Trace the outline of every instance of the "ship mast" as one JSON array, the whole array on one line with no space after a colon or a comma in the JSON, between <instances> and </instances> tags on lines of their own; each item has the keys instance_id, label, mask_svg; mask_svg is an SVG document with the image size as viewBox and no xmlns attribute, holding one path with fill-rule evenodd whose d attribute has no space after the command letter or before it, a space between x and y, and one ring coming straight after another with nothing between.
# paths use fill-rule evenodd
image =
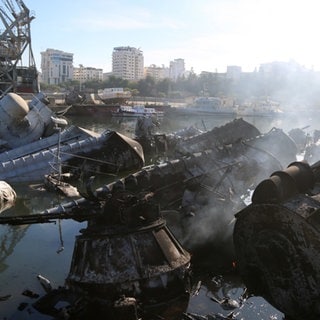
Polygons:
<instances>
[{"instance_id":1,"label":"ship mast","mask_svg":"<svg viewBox=\"0 0 320 320\"><path fill-rule=\"evenodd\" d=\"M0 6L0 22L2 26L0 30L0 97L9 92L23 93L25 92L34 93L38 92L38 77L31 45L31 40L30 23L35 17L31 13L22 0L2 0L3 6Z\"/></svg>"}]
</instances>

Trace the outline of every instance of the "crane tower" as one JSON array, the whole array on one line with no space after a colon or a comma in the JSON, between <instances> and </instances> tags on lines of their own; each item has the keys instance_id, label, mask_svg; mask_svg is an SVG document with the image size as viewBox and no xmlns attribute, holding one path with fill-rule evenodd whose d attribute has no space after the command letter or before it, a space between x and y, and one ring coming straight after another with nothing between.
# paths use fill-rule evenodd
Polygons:
<instances>
[{"instance_id":1,"label":"crane tower","mask_svg":"<svg viewBox=\"0 0 320 320\"><path fill-rule=\"evenodd\" d=\"M35 17L30 12L22 0L2 0L2 6L0 6L0 91L0 98L5 94L9 92L24 93L34 93L38 92L38 77L31 45L31 40L30 23Z\"/></svg>"}]
</instances>

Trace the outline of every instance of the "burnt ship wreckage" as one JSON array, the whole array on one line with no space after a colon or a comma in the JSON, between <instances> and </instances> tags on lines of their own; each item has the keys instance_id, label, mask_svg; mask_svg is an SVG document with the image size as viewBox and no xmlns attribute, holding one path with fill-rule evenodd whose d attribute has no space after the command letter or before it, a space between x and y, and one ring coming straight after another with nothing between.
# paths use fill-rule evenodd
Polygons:
<instances>
[{"instance_id":1,"label":"burnt ship wreckage","mask_svg":"<svg viewBox=\"0 0 320 320\"><path fill-rule=\"evenodd\" d=\"M144 167L140 170L94 190L90 189L93 178L88 182L85 196L65 203L41 213L24 216L0 216L0 224L26 224L50 222L56 219L73 219L77 221L88 221L88 225L76 239L73 256L68 277L64 288L51 291L33 305L40 312L56 316L65 311L71 317L86 317L92 310L113 316L117 319L121 316L126 319L151 318L156 314L172 319L176 319L178 315L168 314L167 303L176 305L181 317L181 310L186 309L190 295L190 268L191 256L200 248L206 246L211 252L218 240L231 247L233 227L234 213L245 207L242 197L245 190L257 185L262 175L252 175L253 166L259 173L263 169L269 171L282 170L282 163L295 157L297 149L295 143L280 130L275 129L266 134L261 134L255 127L241 119L236 119L230 123L207 132L172 140L176 146L175 150L185 155L169 161ZM69 301L68 309L56 309L57 301ZM282 153L284 149L288 150L287 156ZM76 303L80 298L82 308ZM230 259L234 259L232 251ZM278 142L276 149L274 141Z\"/></svg>"},{"instance_id":2,"label":"burnt ship wreckage","mask_svg":"<svg viewBox=\"0 0 320 320\"><path fill-rule=\"evenodd\" d=\"M57 117L53 111L48 107L46 97L40 92L28 103L20 96L14 93L7 93L0 101L0 176L2 180L11 183L42 181L46 175L66 172L76 176L86 172L90 175L94 172L101 172L118 173L122 170L140 169L144 164L144 156L142 148L138 142L115 131L106 130L100 134L74 125L69 125L65 119Z\"/></svg>"}]
</instances>

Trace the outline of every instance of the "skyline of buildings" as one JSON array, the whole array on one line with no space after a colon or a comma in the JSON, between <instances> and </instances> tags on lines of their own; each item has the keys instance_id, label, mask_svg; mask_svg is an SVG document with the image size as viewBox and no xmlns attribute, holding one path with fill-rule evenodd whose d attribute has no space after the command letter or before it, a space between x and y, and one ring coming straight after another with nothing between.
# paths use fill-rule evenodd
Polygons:
<instances>
[{"instance_id":1,"label":"skyline of buildings","mask_svg":"<svg viewBox=\"0 0 320 320\"><path fill-rule=\"evenodd\" d=\"M152 65L148 67L144 66L143 50L128 46L123 46L119 47L114 47L112 54L112 71L104 74L102 69L84 66L80 64L78 68L73 65L73 58L74 54L55 49L48 49L41 53L41 67L40 82L52 85L56 85L60 83L72 80L76 80L83 82L90 80L102 80L111 75L124 79L133 81L137 81L147 76L150 76L158 80L166 78L176 80L186 73L184 59L178 58L169 62L169 67Z\"/></svg>"},{"instance_id":2,"label":"skyline of buildings","mask_svg":"<svg viewBox=\"0 0 320 320\"><path fill-rule=\"evenodd\" d=\"M68 81L75 80L80 81L80 83L91 80L103 80L112 75L124 79L132 81L137 81L151 75L156 80L168 78L174 81L185 75L186 77L191 71L185 71L185 60L181 58L174 59L169 62L169 67L162 65L161 67L154 64L148 66L144 66L144 58L142 49L128 46L122 46L113 48L112 57L112 71L104 73L102 69L80 65L76 68L73 64L73 60L74 54L55 49L48 49L41 53L41 73L38 81L52 85L56 85ZM266 76L273 74L291 74L299 72L311 71L293 61L285 62L273 61L275 62L265 63L260 65L259 70L254 70ZM229 65L226 72L222 73L229 79L238 80L243 73L241 66ZM211 74L219 72L202 71L201 74Z\"/></svg>"}]
</instances>

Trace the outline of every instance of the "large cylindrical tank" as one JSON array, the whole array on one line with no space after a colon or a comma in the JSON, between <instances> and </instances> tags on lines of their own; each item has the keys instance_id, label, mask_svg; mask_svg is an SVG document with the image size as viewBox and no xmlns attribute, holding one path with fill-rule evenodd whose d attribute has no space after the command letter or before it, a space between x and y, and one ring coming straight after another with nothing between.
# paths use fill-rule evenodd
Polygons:
<instances>
[{"instance_id":1,"label":"large cylindrical tank","mask_svg":"<svg viewBox=\"0 0 320 320\"><path fill-rule=\"evenodd\" d=\"M1 99L0 104L0 116L1 122L5 123L6 125L10 125L11 123L16 122L22 121L29 111L29 107L27 103L23 98L18 95L14 93L8 93Z\"/></svg>"},{"instance_id":2,"label":"large cylindrical tank","mask_svg":"<svg viewBox=\"0 0 320 320\"><path fill-rule=\"evenodd\" d=\"M249 290L256 295L262 296L274 306L291 319L304 319L315 320L320 318L320 199L319 186L313 174L314 169L306 163L297 162L290 165L286 170L272 174L270 178L262 182L256 189L252 198L252 204L236 214L236 222L233 235L238 269Z\"/></svg>"}]
</instances>

